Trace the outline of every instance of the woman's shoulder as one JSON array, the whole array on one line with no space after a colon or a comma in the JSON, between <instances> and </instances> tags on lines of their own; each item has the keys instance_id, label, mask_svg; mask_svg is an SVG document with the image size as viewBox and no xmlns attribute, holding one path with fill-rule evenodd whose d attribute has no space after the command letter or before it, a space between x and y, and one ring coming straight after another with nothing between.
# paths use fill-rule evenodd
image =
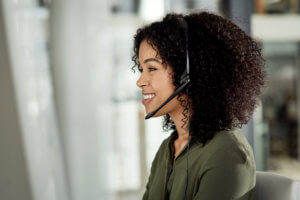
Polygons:
<instances>
[{"instance_id":1,"label":"woman's shoulder","mask_svg":"<svg viewBox=\"0 0 300 200\"><path fill-rule=\"evenodd\" d=\"M251 148L251 147L246 138L240 130L236 129L231 129L233 130L225 130L217 132L211 140L207 142L207 145L210 146L214 146L217 148Z\"/></svg>"},{"instance_id":2,"label":"woman's shoulder","mask_svg":"<svg viewBox=\"0 0 300 200\"><path fill-rule=\"evenodd\" d=\"M254 160L253 151L250 145L245 137L240 130L236 129L232 129L234 130L227 130L221 131L216 133L214 137L204 146L205 152L209 152L208 156L210 160L223 160L229 162L231 161L236 162L250 163L254 165Z\"/></svg>"},{"instance_id":3,"label":"woman's shoulder","mask_svg":"<svg viewBox=\"0 0 300 200\"><path fill-rule=\"evenodd\" d=\"M227 131L223 131L217 132L213 138L203 146L201 157L202 161L199 165L198 176L202 184L199 188L199 197L204 194L207 199L225 199L249 199L252 193L255 183L256 176L255 173L256 168L251 148L243 134L238 130L231 130ZM212 188L217 189L218 193L213 192Z\"/></svg>"}]
</instances>

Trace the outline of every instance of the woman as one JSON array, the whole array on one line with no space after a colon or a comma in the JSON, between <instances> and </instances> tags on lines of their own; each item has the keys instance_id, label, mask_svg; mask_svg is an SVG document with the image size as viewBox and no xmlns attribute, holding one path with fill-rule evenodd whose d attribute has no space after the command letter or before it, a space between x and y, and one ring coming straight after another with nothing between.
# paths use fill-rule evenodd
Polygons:
<instances>
[{"instance_id":1,"label":"woman","mask_svg":"<svg viewBox=\"0 0 300 200\"><path fill-rule=\"evenodd\" d=\"M252 150L246 139L237 128L247 123L255 107L265 81L265 74L260 48L256 42L237 26L230 21L214 14L203 12L183 16L179 14L169 14L161 21L153 23L137 30L134 40L134 52L133 59L135 66L141 73L136 85L141 88L144 96L143 102L147 114L161 105L181 84L181 77L186 71L186 46L188 46L188 55L190 62L190 76L191 84L188 89L181 92L157 112L153 117L164 116L163 128L174 132L161 145L152 164L151 171L143 198L145 200L158 200L162 199L179 200L185 199L218 200L236 199L243 200L254 199L255 177L255 163ZM181 20L186 22L187 27L182 25Z\"/></svg>"}]
</instances>

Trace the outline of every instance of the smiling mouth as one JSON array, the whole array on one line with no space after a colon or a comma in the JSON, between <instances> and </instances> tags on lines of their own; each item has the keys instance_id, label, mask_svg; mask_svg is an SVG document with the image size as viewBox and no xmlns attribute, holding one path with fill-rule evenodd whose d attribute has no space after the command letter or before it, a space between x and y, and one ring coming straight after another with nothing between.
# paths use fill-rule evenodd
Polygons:
<instances>
[{"instance_id":1,"label":"smiling mouth","mask_svg":"<svg viewBox=\"0 0 300 200\"><path fill-rule=\"evenodd\" d=\"M154 93L152 94L145 94L144 93L142 102L144 105L150 102L156 95Z\"/></svg>"},{"instance_id":2,"label":"smiling mouth","mask_svg":"<svg viewBox=\"0 0 300 200\"><path fill-rule=\"evenodd\" d=\"M153 98L155 95L156 94L146 94L148 95L143 95L143 99L145 100Z\"/></svg>"}]
</instances>

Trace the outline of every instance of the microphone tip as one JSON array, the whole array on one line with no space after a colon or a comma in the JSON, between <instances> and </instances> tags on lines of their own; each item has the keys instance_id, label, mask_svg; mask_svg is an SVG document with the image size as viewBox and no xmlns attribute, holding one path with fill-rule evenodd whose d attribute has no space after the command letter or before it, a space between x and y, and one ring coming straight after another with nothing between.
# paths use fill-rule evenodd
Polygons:
<instances>
[{"instance_id":1,"label":"microphone tip","mask_svg":"<svg viewBox=\"0 0 300 200\"><path fill-rule=\"evenodd\" d=\"M146 115L145 120L146 120L152 117L155 113L156 112L150 112L150 113Z\"/></svg>"}]
</instances>

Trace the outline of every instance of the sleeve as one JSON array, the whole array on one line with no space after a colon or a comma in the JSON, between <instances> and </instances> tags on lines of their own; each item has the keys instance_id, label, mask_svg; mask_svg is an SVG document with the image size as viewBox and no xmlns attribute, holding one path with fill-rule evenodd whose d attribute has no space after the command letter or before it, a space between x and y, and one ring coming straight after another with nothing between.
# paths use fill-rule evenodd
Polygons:
<instances>
[{"instance_id":1,"label":"sleeve","mask_svg":"<svg viewBox=\"0 0 300 200\"><path fill-rule=\"evenodd\" d=\"M198 190L194 198L192 199L211 200L221 199L224 200L246 200L252 199L253 192L255 185L256 180L255 175L255 165L252 152L242 150L238 148L234 150L230 149L221 149L214 153L207 162L205 169L199 176L200 182Z\"/></svg>"},{"instance_id":2,"label":"sleeve","mask_svg":"<svg viewBox=\"0 0 300 200\"><path fill-rule=\"evenodd\" d=\"M149 190L151 186L155 172L158 164L158 160L160 159L160 155L164 145L166 143L166 139L165 141L163 141L156 154L151 166L150 175L148 179L148 181L146 185L146 191L144 193L142 200L148 200L149 198Z\"/></svg>"}]
</instances>

